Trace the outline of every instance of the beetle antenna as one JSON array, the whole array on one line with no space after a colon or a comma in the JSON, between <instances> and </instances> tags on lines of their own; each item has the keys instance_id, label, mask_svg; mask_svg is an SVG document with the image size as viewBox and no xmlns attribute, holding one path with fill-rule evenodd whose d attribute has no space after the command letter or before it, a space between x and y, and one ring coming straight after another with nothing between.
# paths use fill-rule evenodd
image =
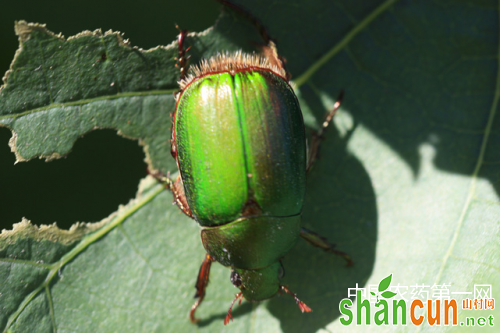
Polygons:
<instances>
[{"instance_id":1,"label":"beetle antenna","mask_svg":"<svg viewBox=\"0 0 500 333\"><path fill-rule=\"evenodd\" d=\"M224 325L226 325L231 321L233 320L232 313L231 315L232 308L235 303L238 299L240 299L239 304L241 304L243 293L241 292L235 295L235 299L233 300L226 316L224 321Z\"/></svg>"},{"instance_id":2,"label":"beetle antenna","mask_svg":"<svg viewBox=\"0 0 500 333\"><path fill-rule=\"evenodd\" d=\"M297 297L298 296L289 290L284 286L280 286L281 289L292 296L293 296L299 307L302 312L310 312L313 310L309 307Z\"/></svg>"}]
</instances>

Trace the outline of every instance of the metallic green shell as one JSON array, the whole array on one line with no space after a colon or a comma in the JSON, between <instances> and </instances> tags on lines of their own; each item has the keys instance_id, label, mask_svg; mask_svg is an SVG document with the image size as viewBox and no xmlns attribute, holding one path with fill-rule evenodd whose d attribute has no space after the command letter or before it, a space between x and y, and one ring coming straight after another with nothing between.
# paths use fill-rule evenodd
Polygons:
<instances>
[{"instance_id":1,"label":"metallic green shell","mask_svg":"<svg viewBox=\"0 0 500 333\"><path fill-rule=\"evenodd\" d=\"M295 93L284 79L267 69L250 70L210 74L196 79L187 86L179 97L174 120L174 133L178 162L187 200L194 217L202 226L214 226L228 223L241 217L248 206L259 207L257 215L280 217L297 215L301 212L305 190L306 149L305 144L305 130L301 111Z\"/></svg>"},{"instance_id":2,"label":"metallic green shell","mask_svg":"<svg viewBox=\"0 0 500 333\"><path fill-rule=\"evenodd\" d=\"M275 262L275 263L262 269L253 270L235 269L241 277L242 285L240 288L246 300L251 301L261 301L272 297L279 291L280 287L279 271L281 267L281 262Z\"/></svg>"}]
</instances>

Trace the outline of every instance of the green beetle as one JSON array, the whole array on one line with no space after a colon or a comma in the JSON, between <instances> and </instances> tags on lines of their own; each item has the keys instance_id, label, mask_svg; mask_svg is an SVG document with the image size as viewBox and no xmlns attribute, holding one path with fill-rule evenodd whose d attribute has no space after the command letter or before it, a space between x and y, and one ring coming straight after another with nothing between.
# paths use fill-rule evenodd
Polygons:
<instances>
[{"instance_id":1,"label":"green beetle","mask_svg":"<svg viewBox=\"0 0 500 333\"><path fill-rule=\"evenodd\" d=\"M172 155L176 160L180 173L175 181L159 176L173 193L175 202L183 212L200 224L202 241L207 254L201 266L195 287L197 299L190 312L190 320L196 323L195 312L204 298L212 262L216 261L231 268L230 281L240 290L230 307L224 323L232 321L231 308L237 300L260 301L273 297L277 292L286 292L294 297L302 312L310 312L310 308L279 282L285 273L281 261L301 236L313 245L343 256L350 265L352 261L345 253L338 251L324 238L300 226L307 171L313 163L322 132L340 105L340 99L327 117L320 132L315 135L308 155L306 145L305 127L299 103L289 83L289 76L272 40L254 18L250 17L258 26L267 44L262 55L250 55L239 52L232 54L221 54L202 63L186 72L186 51L183 45L188 32L182 30L179 36L179 51L178 64L181 70L180 90L176 96L177 103L173 119L171 147Z\"/></svg>"}]
</instances>

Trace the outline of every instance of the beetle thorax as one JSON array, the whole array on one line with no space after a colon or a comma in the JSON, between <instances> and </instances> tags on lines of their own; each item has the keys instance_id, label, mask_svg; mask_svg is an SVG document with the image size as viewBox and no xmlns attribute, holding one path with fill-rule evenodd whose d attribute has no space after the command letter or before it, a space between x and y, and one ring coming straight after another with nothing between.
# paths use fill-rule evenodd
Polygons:
<instances>
[{"instance_id":1,"label":"beetle thorax","mask_svg":"<svg viewBox=\"0 0 500 333\"><path fill-rule=\"evenodd\" d=\"M228 53L218 54L218 55L207 60L203 60L198 66L192 66L190 69L187 77L179 82L181 89L182 90L194 80L207 75L224 72L227 72L234 76L237 71L244 71L253 69L268 70L281 77L286 81L286 72L279 62L266 57L255 54L246 54L240 51L232 54Z\"/></svg>"}]
</instances>

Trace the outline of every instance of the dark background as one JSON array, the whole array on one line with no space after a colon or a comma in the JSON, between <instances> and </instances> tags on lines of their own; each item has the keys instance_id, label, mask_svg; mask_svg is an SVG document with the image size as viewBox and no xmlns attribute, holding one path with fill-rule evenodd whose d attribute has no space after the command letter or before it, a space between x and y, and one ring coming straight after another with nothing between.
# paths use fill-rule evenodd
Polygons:
<instances>
[{"instance_id":1,"label":"dark background","mask_svg":"<svg viewBox=\"0 0 500 333\"><path fill-rule=\"evenodd\" d=\"M143 151L137 142L120 137L112 130L101 130L93 131L77 141L72 152L65 158L49 162L38 160L14 164L15 158L8 145L11 134L7 128L0 127L0 229L11 229L13 224L25 217L37 225L57 222L59 227L67 229L77 221L88 222L99 221L117 209L118 205L126 203L135 196L139 180L147 174ZM220 12L220 6L217 2L208 0L158 1L99 1L71 2L58 0L54 1L20 1L3 3L0 12L0 72L2 76L8 69L18 47L18 40L14 33L14 22L20 20L31 22L45 23L50 31L63 34L66 38L85 30L94 30L100 28L104 31L111 30L125 32L125 38L129 38L132 45L147 49L160 45L169 45L179 33L174 24L191 31L201 31L213 25Z\"/></svg>"}]
</instances>

